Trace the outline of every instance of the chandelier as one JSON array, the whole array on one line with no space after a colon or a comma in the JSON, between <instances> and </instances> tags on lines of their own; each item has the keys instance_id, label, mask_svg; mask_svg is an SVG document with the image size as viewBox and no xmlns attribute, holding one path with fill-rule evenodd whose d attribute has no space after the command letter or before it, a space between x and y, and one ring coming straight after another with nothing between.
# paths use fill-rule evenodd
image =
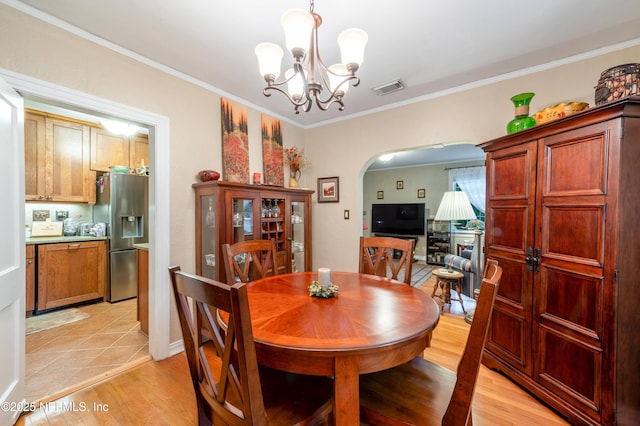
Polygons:
<instances>
[{"instance_id":1,"label":"chandelier","mask_svg":"<svg viewBox=\"0 0 640 426\"><path fill-rule=\"evenodd\" d=\"M314 102L322 111L326 111L334 103L338 104L340 111L344 110L343 98L348 89L350 82L355 88L361 80L355 74L363 60L364 49L368 39L366 32L360 29L347 29L338 36L342 62L328 67L324 64L320 56L318 44L318 28L322 22L322 18L314 12L314 1L310 0L310 12L297 9L289 10L283 14L281 21L285 34L287 48L293 57L293 67L287 70L283 81L276 82L280 72L283 50L276 44L267 42L259 44L254 51L258 59L260 72L267 84L262 93L269 98L272 90L283 93L295 107L295 113L299 114L301 108L305 113L310 110ZM324 89L329 94L324 100L320 97ZM287 84L287 91L283 88Z\"/></svg>"}]
</instances>

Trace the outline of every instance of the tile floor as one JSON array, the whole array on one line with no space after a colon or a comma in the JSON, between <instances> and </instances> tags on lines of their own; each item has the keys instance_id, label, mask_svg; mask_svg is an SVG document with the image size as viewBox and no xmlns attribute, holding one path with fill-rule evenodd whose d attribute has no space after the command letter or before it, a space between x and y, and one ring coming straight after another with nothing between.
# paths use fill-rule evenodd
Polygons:
<instances>
[{"instance_id":1,"label":"tile floor","mask_svg":"<svg viewBox=\"0 0 640 426\"><path fill-rule=\"evenodd\" d=\"M139 331L139 323L136 319L136 298L112 304L107 302L78 307L82 311L90 313L90 317L70 324L26 335L26 400L32 402L43 400L49 395L56 393L133 361L148 356L148 337Z\"/></svg>"}]
</instances>

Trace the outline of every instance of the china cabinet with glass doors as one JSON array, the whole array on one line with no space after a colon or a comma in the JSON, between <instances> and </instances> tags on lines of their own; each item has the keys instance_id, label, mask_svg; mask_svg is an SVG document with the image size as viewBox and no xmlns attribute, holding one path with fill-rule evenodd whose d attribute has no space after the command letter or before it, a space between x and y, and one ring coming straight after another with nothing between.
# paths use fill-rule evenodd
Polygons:
<instances>
[{"instance_id":1,"label":"china cabinet with glass doors","mask_svg":"<svg viewBox=\"0 0 640 426\"><path fill-rule=\"evenodd\" d=\"M225 282L225 273L221 249L223 244L259 239L275 239L278 251L277 260L280 273L290 272L311 271L311 196L314 191L310 190L235 183L221 181L194 184L196 199L196 274Z\"/></svg>"}]
</instances>

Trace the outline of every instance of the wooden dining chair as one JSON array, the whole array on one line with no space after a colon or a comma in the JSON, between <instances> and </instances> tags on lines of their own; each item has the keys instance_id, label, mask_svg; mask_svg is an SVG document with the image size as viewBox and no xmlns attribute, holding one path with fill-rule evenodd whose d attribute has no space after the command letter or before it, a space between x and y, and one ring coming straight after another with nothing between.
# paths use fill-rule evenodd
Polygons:
<instances>
[{"instance_id":1,"label":"wooden dining chair","mask_svg":"<svg viewBox=\"0 0 640 426\"><path fill-rule=\"evenodd\" d=\"M402 239L390 237L360 237L360 252L359 273L363 273L370 274L402 281L407 284L411 284L411 275L414 251L414 240L410 239ZM399 258L395 259L394 254L399 254Z\"/></svg>"},{"instance_id":2,"label":"wooden dining chair","mask_svg":"<svg viewBox=\"0 0 640 426\"><path fill-rule=\"evenodd\" d=\"M268 240L253 240L240 242L232 244L224 243L222 247L227 284L231 285L240 282L246 283L269 276L277 275L279 271L277 265L277 251L275 239Z\"/></svg>"},{"instance_id":3,"label":"wooden dining chair","mask_svg":"<svg viewBox=\"0 0 640 426\"><path fill-rule=\"evenodd\" d=\"M417 357L405 364L383 371L360 376L361 423L369 425L392 425L407 424L428 426L433 425L456 426L472 425L471 405L494 304L502 274L502 268L494 262L489 263L481 287L474 318L462 356L455 373L421 357Z\"/></svg>"},{"instance_id":4,"label":"wooden dining chair","mask_svg":"<svg viewBox=\"0 0 640 426\"><path fill-rule=\"evenodd\" d=\"M169 269L190 372L196 396L199 424L258 425L330 424L333 410L333 382L327 377L301 375L279 371L258 365L251 324L251 319L245 283L238 283L231 286L206 278L182 272L177 265ZM226 312L228 320L228 325L225 333L219 333L211 308Z\"/></svg>"}]
</instances>

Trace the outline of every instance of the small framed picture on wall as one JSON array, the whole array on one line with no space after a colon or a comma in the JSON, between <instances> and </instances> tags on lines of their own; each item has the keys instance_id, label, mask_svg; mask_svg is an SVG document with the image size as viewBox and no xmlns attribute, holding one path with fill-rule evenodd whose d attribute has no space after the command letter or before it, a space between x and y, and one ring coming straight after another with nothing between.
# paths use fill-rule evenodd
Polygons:
<instances>
[{"instance_id":1,"label":"small framed picture on wall","mask_svg":"<svg viewBox=\"0 0 640 426\"><path fill-rule=\"evenodd\" d=\"M423 188L417 190L417 198L425 198L425 189Z\"/></svg>"},{"instance_id":2,"label":"small framed picture on wall","mask_svg":"<svg viewBox=\"0 0 640 426\"><path fill-rule=\"evenodd\" d=\"M382 200L380 199L384 199L384 191L380 190L378 191L377 192L377 199Z\"/></svg>"},{"instance_id":3,"label":"small framed picture on wall","mask_svg":"<svg viewBox=\"0 0 640 426\"><path fill-rule=\"evenodd\" d=\"M396 189L399 190L403 190L404 188L404 182L403 180L400 180L396 181Z\"/></svg>"},{"instance_id":4,"label":"small framed picture on wall","mask_svg":"<svg viewBox=\"0 0 640 426\"><path fill-rule=\"evenodd\" d=\"M317 178L318 188L318 202L339 202L339 177L329 177L325 178Z\"/></svg>"}]
</instances>

